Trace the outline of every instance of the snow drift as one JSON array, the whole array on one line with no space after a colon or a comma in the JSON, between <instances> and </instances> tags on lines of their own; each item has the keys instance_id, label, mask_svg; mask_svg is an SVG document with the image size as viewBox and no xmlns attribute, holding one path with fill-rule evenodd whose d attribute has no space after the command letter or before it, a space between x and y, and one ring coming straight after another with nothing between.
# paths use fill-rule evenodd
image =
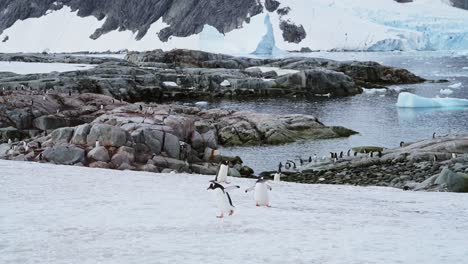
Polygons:
<instances>
[{"instance_id":1,"label":"snow drift","mask_svg":"<svg viewBox=\"0 0 468 264\"><path fill-rule=\"evenodd\" d=\"M237 210L235 215L222 221L215 218L217 210L211 193L207 191L209 176L161 174L68 167L34 163L0 161L0 191L1 231L0 263L90 263L251 263L388 263L464 263L468 256L466 235L468 211L468 196L451 193L432 193L410 192L387 188L366 188L347 186L306 185L287 183L272 183L272 208L256 208L251 194L246 194L242 191L254 184L253 180L232 178L233 183L241 186L242 190L230 192Z\"/></svg>"}]
</instances>

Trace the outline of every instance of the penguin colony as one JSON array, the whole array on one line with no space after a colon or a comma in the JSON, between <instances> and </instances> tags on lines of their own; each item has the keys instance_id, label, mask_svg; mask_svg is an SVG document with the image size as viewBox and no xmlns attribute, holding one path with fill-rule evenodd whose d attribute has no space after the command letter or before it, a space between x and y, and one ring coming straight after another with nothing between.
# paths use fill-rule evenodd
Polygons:
<instances>
[{"instance_id":1,"label":"penguin colony","mask_svg":"<svg viewBox=\"0 0 468 264\"><path fill-rule=\"evenodd\" d=\"M214 180L210 181L210 184L207 190L213 191L216 204L221 213L217 218L224 218L226 215L231 216L235 213L235 207L228 191L238 189L241 187L236 185L232 186L225 186L222 184L230 184L227 180L229 168L229 164L226 160L220 164L217 175L216 175ZM249 192L254 191L254 199L257 207L263 206L270 207L269 192L272 191L272 187L267 184L268 180L260 178L256 181L255 185L245 190L245 194ZM274 175L275 181L280 181L280 173Z\"/></svg>"}]
</instances>

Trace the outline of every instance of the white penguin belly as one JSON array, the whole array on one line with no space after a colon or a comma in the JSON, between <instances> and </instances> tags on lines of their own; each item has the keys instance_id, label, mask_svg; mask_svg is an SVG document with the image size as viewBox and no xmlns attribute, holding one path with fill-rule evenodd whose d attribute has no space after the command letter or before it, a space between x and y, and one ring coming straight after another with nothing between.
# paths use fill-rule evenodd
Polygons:
<instances>
[{"instance_id":1,"label":"white penguin belly","mask_svg":"<svg viewBox=\"0 0 468 264\"><path fill-rule=\"evenodd\" d=\"M229 213L233 208L230 203L228 197L226 193L222 190L218 188L218 189L215 190L215 197L217 205L220 211L221 211L224 213Z\"/></svg>"},{"instance_id":2,"label":"white penguin belly","mask_svg":"<svg viewBox=\"0 0 468 264\"><path fill-rule=\"evenodd\" d=\"M221 165L220 168L218 175L218 177L217 182L221 182L220 183L228 181L227 180L228 168L229 167L225 165Z\"/></svg>"},{"instance_id":3,"label":"white penguin belly","mask_svg":"<svg viewBox=\"0 0 468 264\"><path fill-rule=\"evenodd\" d=\"M257 205L260 206L268 206L269 204L269 197L268 190L266 184L262 183L257 183L255 186L255 192L254 197Z\"/></svg>"}]
</instances>

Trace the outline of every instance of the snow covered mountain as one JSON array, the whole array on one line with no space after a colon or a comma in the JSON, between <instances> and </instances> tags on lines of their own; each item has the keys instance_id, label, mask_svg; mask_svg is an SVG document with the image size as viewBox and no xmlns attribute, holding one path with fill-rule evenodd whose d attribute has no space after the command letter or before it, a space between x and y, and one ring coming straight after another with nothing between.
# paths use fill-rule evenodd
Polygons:
<instances>
[{"instance_id":1,"label":"snow covered mountain","mask_svg":"<svg viewBox=\"0 0 468 264\"><path fill-rule=\"evenodd\" d=\"M34 52L51 51L55 52L139 50L186 48L235 54L251 53L256 50L262 54L284 50L298 50L305 47L314 50L369 50L373 51L390 50L468 50L468 11L461 8L468 8L467 0L271 0L145 0L110 0L102 1L80 0L5 0L0 3L0 52Z\"/></svg>"}]
</instances>

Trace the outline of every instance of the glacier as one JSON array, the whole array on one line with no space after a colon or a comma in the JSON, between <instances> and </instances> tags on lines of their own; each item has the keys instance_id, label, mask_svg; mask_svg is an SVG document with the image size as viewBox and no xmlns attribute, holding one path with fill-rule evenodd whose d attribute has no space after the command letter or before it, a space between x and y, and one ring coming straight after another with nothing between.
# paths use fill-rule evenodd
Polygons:
<instances>
[{"instance_id":1,"label":"glacier","mask_svg":"<svg viewBox=\"0 0 468 264\"><path fill-rule=\"evenodd\" d=\"M403 92L398 95L397 107L402 108L453 108L468 107L468 99L450 98L429 98L423 97L407 92Z\"/></svg>"}]
</instances>

